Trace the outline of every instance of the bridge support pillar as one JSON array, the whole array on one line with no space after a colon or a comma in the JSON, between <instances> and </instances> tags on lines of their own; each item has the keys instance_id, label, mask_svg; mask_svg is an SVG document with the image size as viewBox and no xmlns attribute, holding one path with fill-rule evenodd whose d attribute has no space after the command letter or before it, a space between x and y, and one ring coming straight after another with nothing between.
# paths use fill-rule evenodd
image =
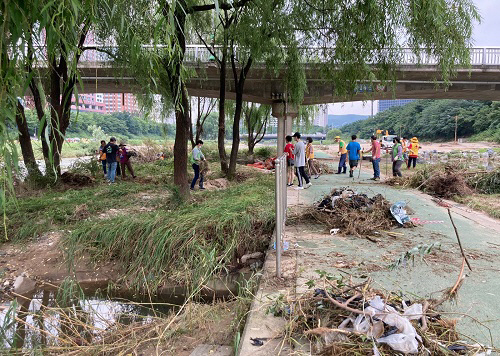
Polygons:
<instances>
[{"instance_id":1,"label":"bridge support pillar","mask_svg":"<svg viewBox=\"0 0 500 356\"><path fill-rule=\"evenodd\" d=\"M292 124L293 118L296 118L298 114L298 106L297 106L282 102L277 102L272 104L272 116L276 118L278 122L277 129L277 154L279 155L284 152L285 142L285 135L292 135Z\"/></svg>"}]
</instances>

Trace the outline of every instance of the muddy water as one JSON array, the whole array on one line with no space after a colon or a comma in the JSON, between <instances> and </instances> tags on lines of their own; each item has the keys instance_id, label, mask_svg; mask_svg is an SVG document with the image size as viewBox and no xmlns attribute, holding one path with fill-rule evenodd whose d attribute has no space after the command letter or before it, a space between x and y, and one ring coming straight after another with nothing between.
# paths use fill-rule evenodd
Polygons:
<instances>
[{"instance_id":1,"label":"muddy water","mask_svg":"<svg viewBox=\"0 0 500 356\"><path fill-rule=\"evenodd\" d=\"M31 350L43 347L60 346L67 342L80 345L89 344L97 340L105 332L119 325L121 326L136 323L145 324L150 323L156 318L164 317L170 312L177 309L185 300L184 296L176 295L156 297L156 303L146 296L142 296L133 300L120 298L102 298L92 295L69 298L61 292L44 290L36 292L31 298L20 298L0 305L0 350L13 349Z\"/></svg>"},{"instance_id":2,"label":"muddy water","mask_svg":"<svg viewBox=\"0 0 500 356\"><path fill-rule=\"evenodd\" d=\"M145 324L153 322L157 318L161 318L178 309L185 301L189 291L182 287L161 287L156 295L135 294L130 290L113 290L107 297L100 297L100 291L106 291L107 284L85 282L68 289L56 289L54 285L38 291L28 298L17 297L15 301L0 304L0 350L13 349L31 350L43 347L52 347L70 344L85 345L99 341L106 332L116 327L134 323ZM220 279L216 278L207 282L196 301L204 303L222 299L231 299L238 291L237 284L250 278L251 273L240 273Z\"/></svg>"},{"instance_id":3,"label":"muddy water","mask_svg":"<svg viewBox=\"0 0 500 356\"><path fill-rule=\"evenodd\" d=\"M32 299L22 300L18 302L5 303L0 314L0 326L4 333L4 337L0 336L1 345L5 348L25 349L33 349L46 346L61 346L65 341L69 340L77 344L86 344L96 340L102 333L118 325L128 325L134 323L151 323L155 317L163 317L170 311L176 309L180 305L171 303L153 304L143 304L130 301L107 299L101 299L93 297L73 301L64 308L60 307L53 292L43 291L36 294Z\"/></svg>"}]
</instances>

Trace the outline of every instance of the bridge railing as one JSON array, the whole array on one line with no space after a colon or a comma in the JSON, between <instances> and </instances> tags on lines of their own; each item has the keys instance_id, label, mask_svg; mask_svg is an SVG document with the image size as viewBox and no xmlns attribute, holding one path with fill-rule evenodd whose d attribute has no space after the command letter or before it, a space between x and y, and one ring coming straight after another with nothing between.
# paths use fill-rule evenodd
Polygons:
<instances>
[{"instance_id":1,"label":"bridge railing","mask_svg":"<svg viewBox=\"0 0 500 356\"><path fill-rule=\"evenodd\" d=\"M472 66L496 65L500 65L500 47L475 47L470 49L470 60ZM192 63L198 62L207 63L214 60L212 52L220 59L221 53L221 46L215 46L210 50L203 45L186 45L185 62ZM426 50L422 49L418 57L410 48L402 48L399 54L399 65L436 65L438 62L436 56L428 55ZM85 50L82 54L79 62L109 62L113 61L112 53L116 51L117 47L109 46L103 47L107 53L95 49ZM330 52L336 50L333 48L309 47L302 49L303 58L304 62L322 62L326 57L326 51ZM155 46L145 45L143 50L152 50L157 49L161 50L162 46ZM37 57L46 55L43 47L37 49ZM245 54L237 50L237 58ZM101 47L98 45L88 44L87 47Z\"/></svg>"},{"instance_id":2,"label":"bridge railing","mask_svg":"<svg viewBox=\"0 0 500 356\"><path fill-rule=\"evenodd\" d=\"M283 246L283 239L286 219L287 201L287 188L286 184L287 170L287 154L283 154L275 160L275 230L276 234L275 238L276 258L276 276L281 279L281 253Z\"/></svg>"}]
</instances>

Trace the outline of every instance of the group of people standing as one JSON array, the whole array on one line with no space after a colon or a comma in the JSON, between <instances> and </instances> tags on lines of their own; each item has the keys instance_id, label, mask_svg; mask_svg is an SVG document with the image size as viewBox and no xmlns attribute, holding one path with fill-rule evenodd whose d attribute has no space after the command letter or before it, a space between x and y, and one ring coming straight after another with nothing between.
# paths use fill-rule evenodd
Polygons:
<instances>
[{"instance_id":1,"label":"group of people standing","mask_svg":"<svg viewBox=\"0 0 500 356\"><path fill-rule=\"evenodd\" d=\"M306 189L313 185L311 184L309 175L314 175L315 180L319 178L320 174L314 158L314 149L312 143L313 141L311 137L306 137L307 145L302 141L300 132L295 132L293 136L288 135L285 139L286 141L284 152L287 156L287 186L293 186L294 178L294 172L298 180L298 187L294 188L298 190ZM304 170L307 164L309 174ZM291 143L293 138L295 140L295 144Z\"/></svg>"},{"instance_id":2,"label":"group of people standing","mask_svg":"<svg viewBox=\"0 0 500 356\"><path fill-rule=\"evenodd\" d=\"M418 152L421 147L417 137L413 137L410 141L406 136L402 140L398 137L393 138L393 146L391 150L392 166L393 177L394 176L402 177L401 167L402 167L404 162L409 170L413 164L414 169L415 168L418 157Z\"/></svg>"},{"instance_id":3,"label":"group of people standing","mask_svg":"<svg viewBox=\"0 0 500 356\"><path fill-rule=\"evenodd\" d=\"M371 152L374 175L370 180L380 180L381 143L374 134L371 137L371 145L370 149L365 151L361 149L361 145L357 141L357 136L352 134L351 141L347 144L338 136L335 137L335 142L339 144L339 151L338 149L339 161L338 170L336 174L346 174L347 166L346 168L347 157L349 160L349 176L353 178L353 171L358 165L361 158L361 154ZM409 140L404 136L402 141L398 136L393 139L393 146L391 149L392 170L393 176L402 176L401 169L403 163L406 163L408 169L416 167L419 150L421 147L416 136Z\"/></svg>"},{"instance_id":4,"label":"group of people standing","mask_svg":"<svg viewBox=\"0 0 500 356\"><path fill-rule=\"evenodd\" d=\"M106 145L106 141L102 140L99 149L98 158L102 165L105 178L111 184L115 183L116 175L121 175L124 180L126 177L126 169L128 169L133 178L136 178L130 160L131 153L128 152L126 148L126 144L122 142L117 146L115 137L111 137L109 142Z\"/></svg>"}]
</instances>

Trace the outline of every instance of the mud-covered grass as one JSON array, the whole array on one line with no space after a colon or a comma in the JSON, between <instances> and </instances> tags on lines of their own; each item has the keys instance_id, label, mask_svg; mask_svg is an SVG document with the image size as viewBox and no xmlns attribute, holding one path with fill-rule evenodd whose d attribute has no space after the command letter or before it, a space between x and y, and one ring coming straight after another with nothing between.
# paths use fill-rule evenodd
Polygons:
<instances>
[{"instance_id":1,"label":"mud-covered grass","mask_svg":"<svg viewBox=\"0 0 500 356\"><path fill-rule=\"evenodd\" d=\"M84 219L114 217L117 210L133 212L142 209L169 209L173 187L173 163L171 159L163 161L157 161L149 163L133 163L136 179L132 179L128 171L124 180L120 177L116 177L116 183L112 185L107 184L100 167L98 172L93 179L89 179L90 184L81 184L81 182L50 184L36 184L32 181L18 182L15 187L16 197L9 197L6 204L5 217L5 228L0 233L0 241L8 240L19 242L35 239L44 233L57 230L71 230ZM89 168L90 164L81 164L73 171L78 174L92 176Z\"/></svg>"},{"instance_id":2,"label":"mud-covered grass","mask_svg":"<svg viewBox=\"0 0 500 356\"><path fill-rule=\"evenodd\" d=\"M146 200L137 194L144 193L152 197L163 195L168 191L168 187L151 184L141 184L129 181L120 182L114 185L105 185L104 180L95 185L84 189L72 188L62 191L57 188L44 191L34 191L32 196L26 196L9 200L6 207L6 217L7 235L6 237L3 228L0 234L0 240L5 242L7 236L12 241L19 242L37 238L44 233L61 229L70 230L84 219L94 216L106 215L110 209L130 209L136 205L160 208L168 204L168 199L164 199L160 202L154 199ZM85 209L85 215L80 213Z\"/></svg>"},{"instance_id":3,"label":"mud-covered grass","mask_svg":"<svg viewBox=\"0 0 500 356\"><path fill-rule=\"evenodd\" d=\"M237 267L239 257L247 253L265 250L274 226L274 182L271 176L263 175L248 180L243 183L230 185L227 189L195 196L194 202L183 204L174 209L165 209L139 214L131 214L119 216L111 220L104 220L97 224L92 221L86 221L75 228L66 242L70 260L82 253L89 253L96 262L103 261L116 260L127 269L127 278L135 287L140 287L144 281L144 272L154 280L156 286L168 280L184 284L203 280L214 274Z\"/></svg>"},{"instance_id":4,"label":"mud-covered grass","mask_svg":"<svg viewBox=\"0 0 500 356\"><path fill-rule=\"evenodd\" d=\"M460 196L454 197L454 200L458 202L466 205L474 210L482 211L486 213L490 216L494 218L500 219L500 194L473 194L468 196Z\"/></svg>"}]
</instances>

